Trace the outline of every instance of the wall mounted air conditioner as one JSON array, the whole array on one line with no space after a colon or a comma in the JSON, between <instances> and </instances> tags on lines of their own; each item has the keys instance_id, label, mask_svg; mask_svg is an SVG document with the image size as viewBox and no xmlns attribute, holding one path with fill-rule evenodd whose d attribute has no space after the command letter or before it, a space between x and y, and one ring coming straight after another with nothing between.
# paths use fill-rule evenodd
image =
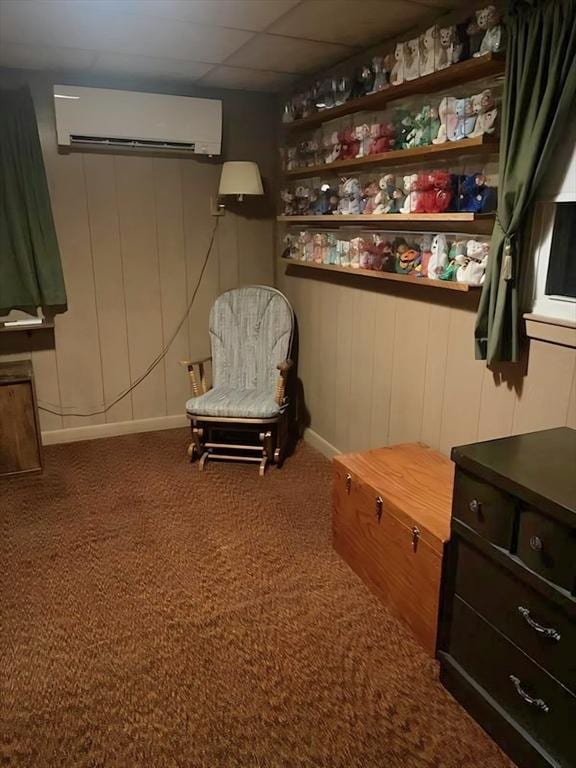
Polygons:
<instances>
[{"instance_id":1,"label":"wall mounted air conditioner","mask_svg":"<svg viewBox=\"0 0 576 768\"><path fill-rule=\"evenodd\" d=\"M54 85L54 97L58 145L64 147L78 146L113 147L178 151L207 155L221 154L222 114L221 100L74 86Z\"/></svg>"}]
</instances>

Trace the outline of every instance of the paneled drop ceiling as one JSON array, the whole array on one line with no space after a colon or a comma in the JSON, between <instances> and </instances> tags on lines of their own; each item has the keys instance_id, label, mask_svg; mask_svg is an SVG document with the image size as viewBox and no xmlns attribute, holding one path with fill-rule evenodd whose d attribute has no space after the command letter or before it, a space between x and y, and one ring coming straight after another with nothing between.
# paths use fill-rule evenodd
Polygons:
<instances>
[{"instance_id":1,"label":"paneled drop ceiling","mask_svg":"<svg viewBox=\"0 0 576 768\"><path fill-rule=\"evenodd\" d=\"M55 71L66 73L90 72L98 74L145 77L151 80L182 80L200 85L239 89L270 91L282 90L300 76L333 64L380 40L397 35L417 24L424 24L456 6L467 4L461 0L0 0L0 66Z\"/></svg>"}]
</instances>

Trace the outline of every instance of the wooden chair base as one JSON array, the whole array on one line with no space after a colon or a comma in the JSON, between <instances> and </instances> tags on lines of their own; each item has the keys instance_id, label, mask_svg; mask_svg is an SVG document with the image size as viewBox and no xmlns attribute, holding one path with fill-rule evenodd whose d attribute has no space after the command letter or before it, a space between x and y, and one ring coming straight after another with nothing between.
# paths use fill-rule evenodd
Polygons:
<instances>
[{"instance_id":1,"label":"wooden chair base","mask_svg":"<svg viewBox=\"0 0 576 768\"><path fill-rule=\"evenodd\" d=\"M285 413L270 419L225 419L189 416L193 440L188 447L187 453L193 463L198 460L200 471L204 471L207 462L213 460L258 463L260 477L264 476L268 464L274 464L280 469L285 455L287 440L287 414ZM246 442L226 442L221 432L256 433L258 437L258 444ZM216 440L215 435L220 436Z\"/></svg>"}]
</instances>

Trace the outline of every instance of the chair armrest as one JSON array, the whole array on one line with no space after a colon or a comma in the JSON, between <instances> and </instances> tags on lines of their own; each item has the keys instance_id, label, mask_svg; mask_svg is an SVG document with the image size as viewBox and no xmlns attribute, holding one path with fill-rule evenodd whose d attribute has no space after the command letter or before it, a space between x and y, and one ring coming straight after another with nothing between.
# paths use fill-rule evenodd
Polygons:
<instances>
[{"instance_id":1,"label":"chair armrest","mask_svg":"<svg viewBox=\"0 0 576 768\"><path fill-rule=\"evenodd\" d=\"M278 370L279 370L280 374L278 378L276 386L275 398L277 405L282 405L285 403L286 383L288 373L293 365L293 361L288 359L276 365Z\"/></svg>"},{"instance_id":2,"label":"chair armrest","mask_svg":"<svg viewBox=\"0 0 576 768\"><path fill-rule=\"evenodd\" d=\"M189 373L192 388L192 392L195 397L207 392L211 387L207 387L204 364L212 359L210 356L199 360L191 361L184 360L180 361L180 365L185 366ZM199 382L196 372L196 368L197 366L200 379Z\"/></svg>"}]
</instances>

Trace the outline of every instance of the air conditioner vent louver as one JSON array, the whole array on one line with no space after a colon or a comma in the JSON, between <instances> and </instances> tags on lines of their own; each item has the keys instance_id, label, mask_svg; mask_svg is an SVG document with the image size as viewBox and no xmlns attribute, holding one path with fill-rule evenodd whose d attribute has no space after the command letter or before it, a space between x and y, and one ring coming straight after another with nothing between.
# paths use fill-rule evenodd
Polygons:
<instances>
[{"instance_id":1,"label":"air conditioner vent louver","mask_svg":"<svg viewBox=\"0 0 576 768\"><path fill-rule=\"evenodd\" d=\"M102 137L70 134L70 142L73 144L88 144L124 147L179 150L195 151L195 143L191 142L183 142L131 139Z\"/></svg>"},{"instance_id":2,"label":"air conditioner vent louver","mask_svg":"<svg viewBox=\"0 0 576 768\"><path fill-rule=\"evenodd\" d=\"M69 148L87 146L104 149L123 148L127 151L149 150L218 156L221 152L222 120L222 101L212 99L75 86L54 85L54 100L58 145Z\"/></svg>"}]
</instances>

